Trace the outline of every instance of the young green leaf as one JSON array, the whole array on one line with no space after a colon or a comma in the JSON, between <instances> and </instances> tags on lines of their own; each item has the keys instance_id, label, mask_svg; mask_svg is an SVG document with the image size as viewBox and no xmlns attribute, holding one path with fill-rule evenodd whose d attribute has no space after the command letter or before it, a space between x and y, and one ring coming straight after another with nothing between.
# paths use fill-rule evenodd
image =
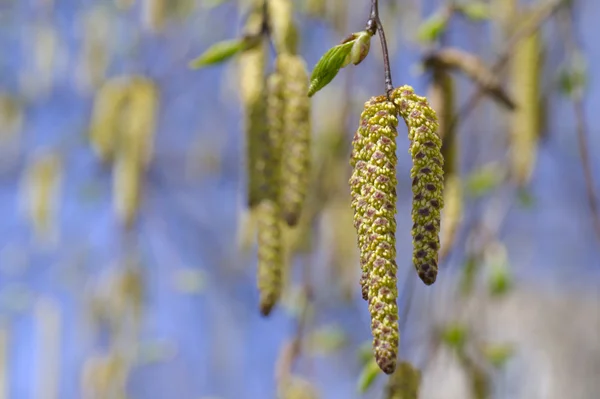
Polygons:
<instances>
[{"instance_id":1,"label":"young green leaf","mask_svg":"<svg viewBox=\"0 0 600 399\"><path fill-rule=\"evenodd\" d=\"M358 381L358 390L360 393L364 393L370 388L377 377L381 372L380 368L374 358L364 366Z\"/></svg>"},{"instance_id":2,"label":"young green leaf","mask_svg":"<svg viewBox=\"0 0 600 399\"><path fill-rule=\"evenodd\" d=\"M458 11L469 19L473 21L481 21L486 20L490 18L490 9L489 5L480 1L473 1L465 4L458 5Z\"/></svg>"},{"instance_id":3,"label":"young green leaf","mask_svg":"<svg viewBox=\"0 0 600 399\"><path fill-rule=\"evenodd\" d=\"M250 48L257 41L244 38L239 38L237 39L232 39L223 41L216 43L210 47L202 54L193 60L188 64L191 69L198 69L207 66L223 62L232 57L238 53Z\"/></svg>"},{"instance_id":4,"label":"young green leaf","mask_svg":"<svg viewBox=\"0 0 600 399\"><path fill-rule=\"evenodd\" d=\"M439 37L446 29L447 23L447 19L445 15L435 14L424 22L421 25L418 30L418 37L420 41L425 42L432 42L439 38Z\"/></svg>"},{"instance_id":5,"label":"young green leaf","mask_svg":"<svg viewBox=\"0 0 600 399\"><path fill-rule=\"evenodd\" d=\"M342 68L349 64L351 60L350 58L351 52L357 37L354 38L330 49L323 55L314 68L310 80L310 84L308 92L308 96L311 97L333 80L341 68Z\"/></svg>"}]
</instances>

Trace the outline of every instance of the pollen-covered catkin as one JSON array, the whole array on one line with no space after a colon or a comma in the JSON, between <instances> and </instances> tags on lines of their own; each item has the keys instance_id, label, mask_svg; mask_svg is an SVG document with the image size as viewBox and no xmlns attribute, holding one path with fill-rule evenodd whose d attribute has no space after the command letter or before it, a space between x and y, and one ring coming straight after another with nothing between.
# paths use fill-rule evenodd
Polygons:
<instances>
[{"instance_id":1,"label":"pollen-covered catkin","mask_svg":"<svg viewBox=\"0 0 600 399\"><path fill-rule=\"evenodd\" d=\"M368 263L368 252L363 247L368 244L368 236L367 232L370 225L369 221L357 213L358 209L363 207L367 200L361 193L362 185L369 177L366 166L368 159L364 150L369 132L369 120L378 112L385 109L385 96L373 97L366 102L364 106L364 110L361 115L359 127L354 136L352 144L352 152L350 161L353 171L350 181L351 194L352 198L352 207L355 213L354 218L354 226L357 232L358 246L360 250L360 262L362 273L360 281L362 296L364 300L368 300L368 280L369 276Z\"/></svg>"},{"instance_id":2,"label":"pollen-covered catkin","mask_svg":"<svg viewBox=\"0 0 600 399\"><path fill-rule=\"evenodd\" d=\"M239 57L240 85L241 98L244 110L244 124L246 138L247 188L248 206L253 209L261 200L262 172L259 165L260 149L263 144L266 128L266 92L265 73L267 58L267 44L262 39L258 45L241 53ZM255 11L248 19L245 30L250 34L260 31L261 17L260 11Z\"/></svg>"},{"instance_id":3,"label":"pollen-covered catkin","mask_svg":"<svg viewBox=\"0 0 600 399\"><path fill-rule=\"evenodd\" d=\"M260 311L264 316L268 316L280 297L282 288L282 279L284 263L283 240L281 221L281 202L280 198L281 172L281 138L284 124L283 115L284 102L282 94L283 80L280 74L274 73L269 76L267 84L268 112L268 133L266 139L261 148L261 162L264 166L264 177L262 191L263 197L259 205L258 236L258 285L260 293Z\"/></svg>"},{"instance_id":4,"label":"pollen-covered catkin","mask_svg":"<svg viewBox=\"0 0 600 399\"><path fill-rule=\"evenodd\" d=\"M282 177L282 206L283 218L289 226L294 226L298 223L306 198L311 175L311 119L310 100L307 95L309 83L309 79L306 64L301 57L282 53L276 60L277 69L282 75L284 83L283 96L285 104L284 115L284 121Z\"/></svg>"},{"instance_id":5,"label":"pollen-covered catkin","mask_svg":"<svg viewBox=\"0 0 600 399\"><path fill-rule=\"evenodd\" d=\"M410 86L403 86L396 89L391 93L391 97L398 109L399 114L403 117L409 130L408 136L410 143L409 149L413 162L411 171L413 198L412 218L413 222L412 234L413 240L413 262L419 276L426 285L430 285L435 282L438 270L438 260L440 221L440 214L443 207L443 197L442 193L444 184L443 165L444 161L441 152L441 140L437 134L438 124L436 113L429 105L426 98L416 95Z\"/></svg>"},{"instance_id":6,"label":"pollen-covered catkin","mask_svg":"<svg viewBox=\"0 0 600 399\"><path fill-rule=\"evenodd\" d=\"M376 97L367 102L361 119L361 123L353 142L353 152L351 162L354 168L350 183L353 198L352 201L363 269L363 291L367 288L375 361L385 373L391 374L395 369L399 338L398 333L398 321L395 250L396 210L396 141L397 111L395 106L384 97Z\"/></svg>"}]
</instances>

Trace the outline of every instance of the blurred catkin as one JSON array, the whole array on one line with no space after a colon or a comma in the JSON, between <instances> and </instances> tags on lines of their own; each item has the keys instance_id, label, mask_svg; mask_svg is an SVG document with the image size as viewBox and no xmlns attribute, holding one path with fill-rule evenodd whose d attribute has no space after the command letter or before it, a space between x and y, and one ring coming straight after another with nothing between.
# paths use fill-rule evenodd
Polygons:
<instances>
[{"instance_id":1,"label":"blurred catkin","mask_svg":"<svg viewBox=\"0 0 600 399\"><path fill-rule=\"evenodd\" d=\"M174 0L142 0L142 8L143 22L145 26L149 31L157 33L162 31L164 29L167 17L167 9L169 1L176 1Z\"/></svg>"},{"instance_id":2,"label":"blurred catkin","mask_svg":"<svg viewBox=\"0 0 600 399\"><path fill-rule=\"evenodd\" d=\"M119 132L120 119L125 101L128 93L126 81L121 78L114 78L105 82L98 91L95 98L92 114L89 132L89 138L93 150L100 159L104 162L109 162L113 159Z\"/></svg>"},{"instance_id":3,"label":"blurred catkin","mask_svg":"<svg viewBox=\"0 0 600 399\"><path fill-rule=\"evenodd\" d=\"M118 145L113 173L113 200L116 213L126 228L132 227L139 210L142 192L142 186L146 169L151 159L154 136L156 125L156 116L159 103L158 92L153 82L143 77L137 76L132 78L127 87L127 94L124 104L124 114L121 120L121 131L117 141Z\"/></svg>"},{"instance_id":4,"label":"blurred catkin","mask_svg":"<svg viewBox=\"0 0 600 399\"><path fill-rule=\"evenodd\" d=\"M421 375L420 371L416 369L408 362L401 362L394 373L389 378L385 390L384 399L418 399L420 389Z\"/></svg>"},{"instance_id":5,"label":"blurred catkin","mask_svg":"<svg viewBox=\"0 0 600 399\"><path fill-rule=\"evenodd\" d=\"M283 77L277 72L270 75L267 82L268 114L268 134L261 148L261 161L264 165L264 185L261 189L263 197L259 205L258 234L258 286L260 293L260 310L263 315L268 316L280 297L282 289L282 277L284 264L283 241L281 221L281 200L280 196L281 182L281 142L284 125Z\"/></svg>"},{"instance_id":6,"label":"blurred catkin","mask_svg":"<svg viewBox=\"0 0 600 399\"><path fill-rule=\"evenodd\" d=\"M54 152L44 152L34 156L24 173L22 191L23 199L27 208L28 217L36 234L41 237L46 237L52 232L58 207L58 198L60 189L62 170L62 162L58 154Z\"/></svg>"},{"instance_id":7,"label":"blurred catkin","mask_svg":"<svg viewBox=\"0 0 600 399\"><path fill-rule=\"evenodd\" d=\"M426 98L416 95L410 86L401 86L392 92L391 97L396 105L400 114L404 119L409 131L408 137L410 142L409 151L413 160L413 166L411 170L413 201L412 219L413 223L412 233L413 239L413 262L420 278L427 286L435 282L438 270L438 257L441 210L443 206L443 197L442 193L444 185L443 167L444 161L441 152L441 140L437 134L438 124L436 113L430 106Z\"/></svg>"},{"instance_id":8,"label":"blurred catkin","mask_svg":"<svg viewBox=\"0 0 600 399\"><path fill-rule=\"evenodd\" d=\"M310 100L308 96L309 79L306 65L302 57L286 54L282 54L277 57L276 63L277 70L281 73L284 83L283 96L285 104L284 115L283 155L282 170L282 207L283 217L289 226L295 226L298 222L305 204L311 176L311 115Z\"/></svg>"},{"instance_id":9,"label":"blurred catkin","mask_svg":"<svg viewBox=\"0 0 600 399\"><path fill-rule=\"evenodd\" d=\"M281 54L285 53L290 54L296 54L297 50L298 33L296 24L294 20L293 9L293 5L291 0L268 0L268 12L273 41L277 54Z\"/></svg>"},{"instance_id":10,"label":"blurred catkin","mask_svg":"<svg viewBox=\"0 0 600 399\"><path fill-rule=\"evenodd\" d=\"M438 67L433 69L433 77L428 97L432 107L436 112L439 124L438 134L442 140L441 152L444 162L443 168L444 172L444 208L441 214L441 245L439 253L440 262L446 257L452 247L456 237L456 233L462 216L462 184L457 163L459 158L458 151L458 143L455 126L452 121L455 110L455 103L454 84L451 74L444 68Z\"/></svg>"},{"instance_id":11,"label":"blurred catkin","mask_svg":"<svg viewBox=\"0 0 600 399\"><path fill-rule=\"evenodd\" d=\"M266 81L265 74L267 58L267 43L262 39L257 45L241 53L239 57L240 86L241 96L244 112L244 119L247 171L247 201L250 208L256 207L262 198L261 189L262 171L260 167L260 158L261 148L265 140L265 132L267 128L266 113ZM258 33L261 28L261 19L260 6L248 18L245 28L245 32L250 35Z\"/></svg>"},{"instance_id":12,"label":"blurred catkin","mask_svg":"<svg viewBox=\"0 0 600 399\"><path fill-rule=\"evenodd\" d=\"M543 64L541 53L541 38L538 30L531 35L524 38L516 45L512 54L510 75L513 93L518 106L511 116L510 143L511 174L519 186L525 186L530 180L537 157L537 145L541 128L540 123L541 119L540 92L541 68Z\"/></svg>"},{"instance_id":13,"label":"blurred catkin","mask_svg":"<svg viewBox=\"0 0 600 399\"><path fill-rule=\"evenodd\" d=\"M354 215L354 223L357 233L361 256L363 296L368 298L375 359L380 368L386 373L391 374L395 369L399 338L398 333L398 312L397 305L395 233L396 227L395 217L396 211L396 141L397 111L393 103L382 97L375 97L366 102L359 127L354 138L351 164L354 170L350 182Z\"/></svg>"}]
</instances>

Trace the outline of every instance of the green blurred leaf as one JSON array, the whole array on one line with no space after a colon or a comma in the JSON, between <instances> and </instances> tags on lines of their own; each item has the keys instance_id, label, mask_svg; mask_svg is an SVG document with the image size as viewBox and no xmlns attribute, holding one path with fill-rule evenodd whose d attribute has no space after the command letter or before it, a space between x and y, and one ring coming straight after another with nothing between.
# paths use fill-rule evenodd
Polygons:
<instances>
[{"instance_id":1,"label":"green blurred leaf","mask_svg":"<svg viewBox=\"0 0 600 399\"><path fill-rule=\"evenodd\" d=\"M425 42L432 42L438 39L442 33L446 30L447 24L447 19L444 15L436 14L431 17L422 23L418 30L417 36L420 41Z\"/></svg>"},{"instance_id":2,"label":"green blurred leaf","mask_svg":"<svg viewBox=\"0 0 600 399\"><path fill-rule=\"evenodd\" d=\"M381 371L374 358L372 358L363 368L359 377L358 382L358 390L361 394L366 392L372 385L378 376L380 375Z\"/></svg>"},{"instance_id":3,"label":"green blurred leaf","mask_svg":"<svg viewBox=\"0 0 600 399\"><path fill-rule=\"evenodd\" d=\"M333 80L341 68L344 67L350 63L350 57L352 49L356 40L356 36L354 38L336 46L327 51L321 58L315 66L311 75L308 96L310 97L323 88Z\"/></svg>"},{"instance_id":4,"label":"green blurred leaf","mask_svg":"<svg viewBox=\"0 0 600 399\"><path fill-rule=\"evenodd\" d=\"M490 17L490 6L480 1L473 1L468 3L463 4L459 4L457 7L458 11L464 15L469 19L475 21L479 21L488 20Z\"/></svg>"},{"instance_id":5,"label":"green blurred leaf","mask_svg":"<svg viewBox=\"0 0 600 399\"><path fill-rule=\"evenodd\" d=\"M562 93L572 98L576 98L581 97L587 84L588 67L586 59L581 53L577 53L561 70L559 74L559 85Z\"/></svg>"},{"instance_id":6,"label":"green blurred leaf","mask_svg":"<svg viewBox=\"0 0 600 399\"><path fill-rule=\"evenodd\" d=\"M475 171L467 178L466 185L466 190L469 195L473 197L481 197L493 190L499 185L502 177L497 165L486 165Z\"/></svg>"},{"instance_id":7,"label":"green blurred leaf","mask_svg":"<svg viewBox=\"0 0 600 399\"><path fill-rule=\"evenodd\" d=\"M309 346L311 354L329 354L337 351L344 347L346 343L346 334L340 326L336 325L330 325L314 330L309 336Z\"/></svg>"},{"instance_id":8,"label":"green blurred leaf","mask_svg":"<svg viewBox=\"0 0 600 399\"><path fill-rule=\"evenodd\" d=\"M457 323L451 323L445 327L442 331L441 337L444 343L450 347L457 350L461 350L464 346L466 342L467 338L467 330L465 326L461 324Z\"/></svg>"},{"instance_id":9,"label":"green blurred leaf","mask_svg":"<svg viewBox=\"0 0 600 399\"><path fill-rule=\"evenodd\" d=\"M494 266L488 283L489 291L492 296L501 296L509 292L513 285L513 280L508 267L504 266Z\"/></svg>"},{"instance_id":10,"label":"green blurred leaf","mask_svg":"<svg viewBox=\"0 0 600 399\"><path fill-rule=\"evenodd\" d=\"M514 353L514 347L509 344L491 344L485 346L482 351L485 357L494 367L499 368L503 367L510 359Z\"/></svg>"},{"instance_id":11,"label":"green blurred leaf","mask_svg":"<svg viewBox=\"0 0 600 399\"><path fill-rule=\"evenodd\" d=\"M479 268L479 265L477 261L474 256L469 256L466 260L463 267L463 271L460 282L460 290L463 296L467 296L472 293L475 282L476 275Z\"/></svg>"},{"instance_id":12,"label":"green blurred leaf","mask_svg":"<svg viewBox=\"0 0 600 399\"><path fill-rule=\"evenodd\" d=\"M256 40L252 40L245 38L241 38L239 39L234 39L222 41L214 44L198 57L191 61L188 65L190 69L198 69L207 66L223 62L237 54L251 47L256 44Z\"/></svg>"},{"instance_id":13,"label":"green blurred leaf","mask_svg":"<svg viewBox=\"0 0 600 399\"><path fill-rule=\"evenodd\" d=\"M531 193L530 191L525 188L522 188L518 190L518 201L520 205L524 208L529 208L527 209L533 208L536 202L535 198Z\"/></svg>"}]
</instances>

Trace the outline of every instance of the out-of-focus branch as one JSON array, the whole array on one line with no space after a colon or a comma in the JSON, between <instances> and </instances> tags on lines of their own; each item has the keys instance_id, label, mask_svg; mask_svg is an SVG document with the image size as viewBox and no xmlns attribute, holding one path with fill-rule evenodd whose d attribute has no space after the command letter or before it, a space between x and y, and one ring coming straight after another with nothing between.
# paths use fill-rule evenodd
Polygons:
<instances>
[{"instance_id":1,"label":"out-of-focus branch","mask_svg":"<svg viewBox=\"0 0 600 399\"><path fill-rule=\"evenodd\" d=\"M541 5L533 14L508 41L502 52L498 56L497 60L492 68L492 73L496 75L502 72L507 65L515 46L524 38L530 35L538 29L544 23L566 4L566 0L557 0ZM477 91L473 94L462 108L457 112L450 125L455 126L460 121L465 120L478 104L485 94L485 88L479 87Z\"/></svg>"},{"instance_id":2,"label":"out-of-focus branch","mask_svg":"<svg viewBox=\"0 0 600 399\"><path fill-rule=\"evenodd\" d=\"M584 100L584 93L582 92L573 94L573 106L576 122L576 127L580 157L584 174L586 189L593 225L598 239L600 240L600 211L598 208L598 196L595 190L594 177L592 171L591 159L588 150L589 146L587 120L585 113ZM559 21L562 22L564 42L567 55L572 58L577 54L579 46L576 39L575 29L573 23L572 11L566 8Z\"/></svg>"}]
</instances>

